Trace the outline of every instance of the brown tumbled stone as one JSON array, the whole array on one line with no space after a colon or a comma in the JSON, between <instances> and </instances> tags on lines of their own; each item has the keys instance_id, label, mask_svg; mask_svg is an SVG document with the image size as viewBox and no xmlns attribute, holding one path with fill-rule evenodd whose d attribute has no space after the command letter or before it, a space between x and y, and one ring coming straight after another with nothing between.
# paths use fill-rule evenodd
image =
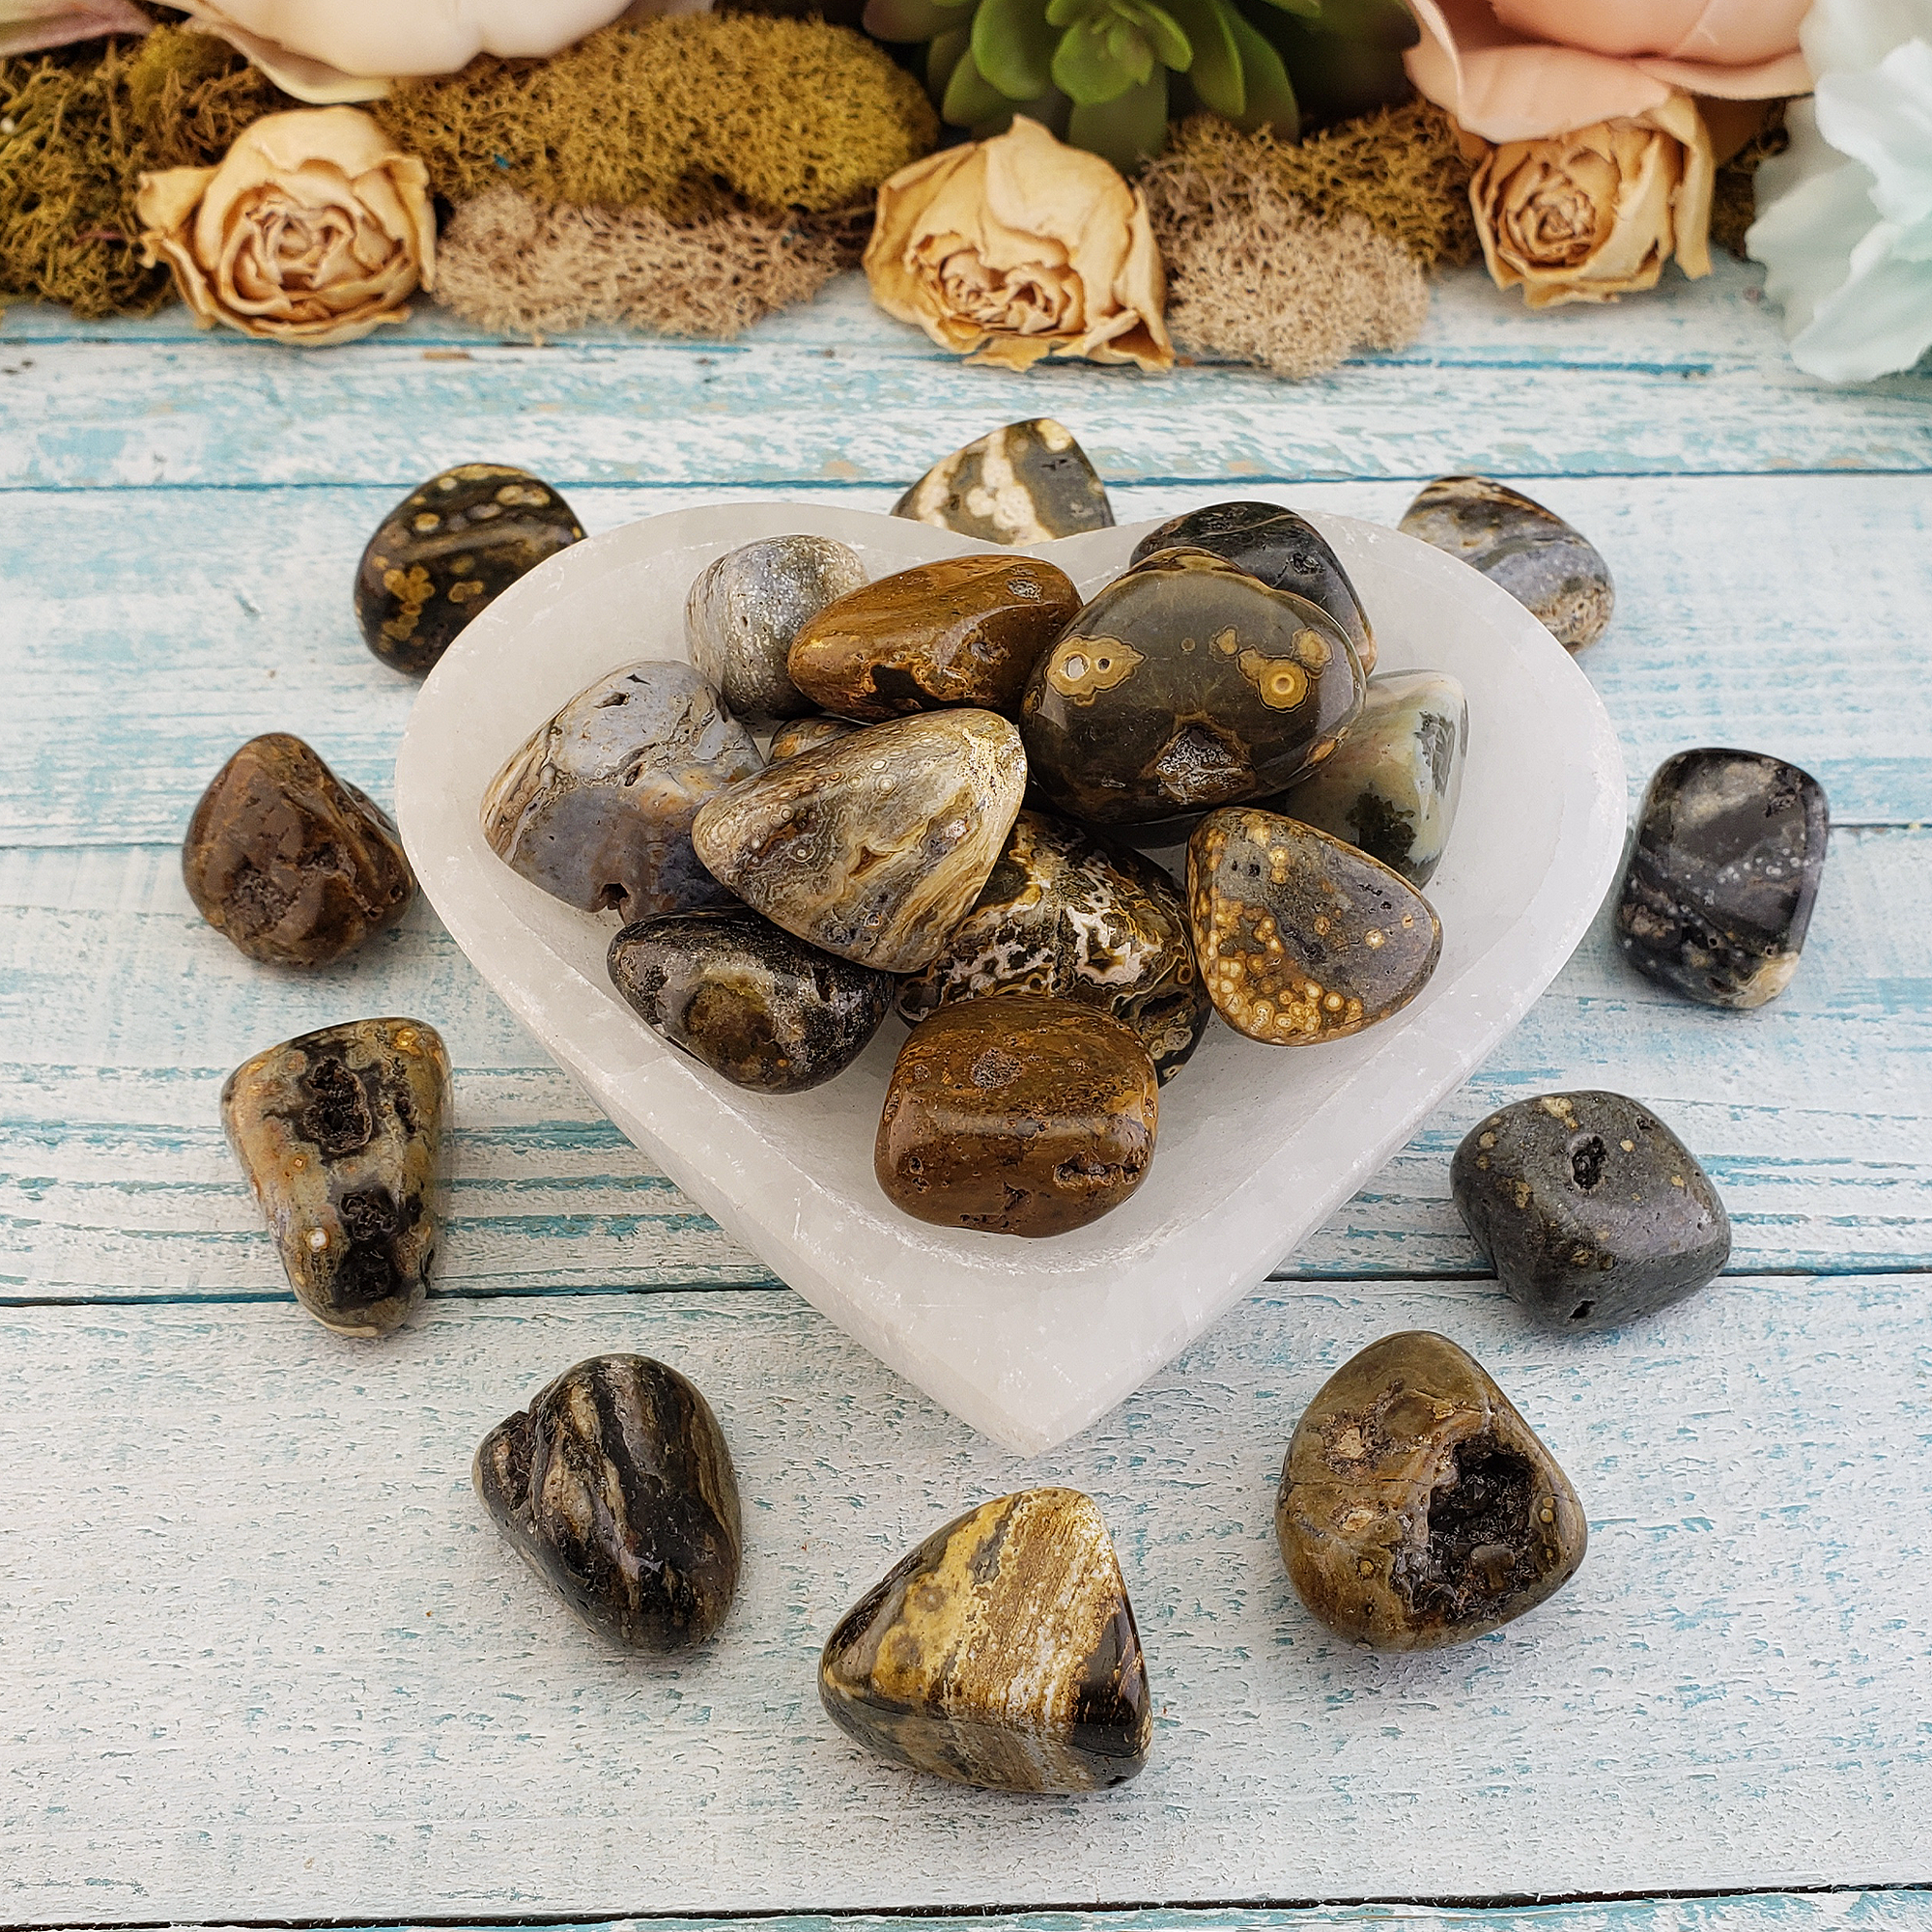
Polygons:
<instances>
[{"instance_id":1,"label":"brown tumbled stone","mask_svg":"<svg viewBox=\"0 0 1932 1932\"><path fill-rule=\"evenodd\" d=\"M917 1025L901 1049L892 1076L875 1147L875 1171L883 1190L905 1213L937 1225L1029 1236L1052 1236L1079 1228L1116 1208L1138 1188L1151 1164L1157 1129L1158 1086L1151 1061L1131 1030L1089 1006L1052 995L1008 994L941 1008Z\"/></svg>"},{"instance_id":2,"label":"brown tumbled stone","mask_svg":"<svg viewBox=\"0 0 1932 1932\"><path fill-rule=\"evenodd\" d=\"M1587 1542L1586 1516L1568 1478L1490 1376L1464 1350L1436 1333L1410 1331L1386 1336L1352 1357L1320 1389L1294 1432L1285 1462L1276 1510L1276 1532L1294 1588L1312 1613L1336 1633L1380 1650L1437 1649L1473 1639L1526 1612L1557 1591L1582 1563Z\"/></svg>"},{"instance_id":3,"label":"brown tumbled stone","mask_svg":"<svg viewBox=\"0 0 1932 1932\"><path fill-rule=\"evenodd\" d=\"M792 682L824 710L871 723L946 706L977 706L1013 716L1036 663L1080 609L1079 592L1057 567L1027 556L1007 554L945 559L896 573L840 597L805 621L792 643L787 666Z\"/></svg>"},{"instance_id":4,"label":"brown tumbled stone","mask_svg":"<svg viewBox=\"0 0 1932 1932\"><path fill-rule=\"evenodd\" d=\"M183 847L183 870L187 892L208 923L250 958L294 966L323 966L350 952L401 918L415 891L414 877L390 822L365 794L339 780L308 744L289 734L271 732L245 743L213 780L196 807Z\"/></svg>"}]
</instances>

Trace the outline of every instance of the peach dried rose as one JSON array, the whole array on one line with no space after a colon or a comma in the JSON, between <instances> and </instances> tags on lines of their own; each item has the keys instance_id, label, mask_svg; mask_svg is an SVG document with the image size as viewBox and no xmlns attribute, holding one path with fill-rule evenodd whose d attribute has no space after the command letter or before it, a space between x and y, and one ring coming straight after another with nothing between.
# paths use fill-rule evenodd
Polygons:
<instances>
[{"instance_id":1,"label":"peach dried rose","mask_svg":"<svg viewBox=\"0 0 1932 1932\"><path fill-rule=\"evenodd\" d=\"M183 296L204 327L220 323L255 336L316 347L350 341L407 318L407 297L434 284L435 223L423 162L394 151L373 119L356 108L339 106L269 115L245 129L215 169L182 168L142 176L137 201L146 261L167 261Z\"/></svg>"},{"instance_id":2,"label":"peach dried rose","mask_svg":"<svg viewBox=\"0 0 1932 1932\"><path fill-rule=\"evenodd\" d=\"M1016 115L1009 131L986 141L939 152L899 171L880 187L876 226L864 260L874 301L889 314L917 325L943 348L1020 371L1049 354L1166 370L1174 356L1163 320L1164 281L1144 196L1101 157L1062 145L1045 128Z\"/></svg>"}]
</instances>

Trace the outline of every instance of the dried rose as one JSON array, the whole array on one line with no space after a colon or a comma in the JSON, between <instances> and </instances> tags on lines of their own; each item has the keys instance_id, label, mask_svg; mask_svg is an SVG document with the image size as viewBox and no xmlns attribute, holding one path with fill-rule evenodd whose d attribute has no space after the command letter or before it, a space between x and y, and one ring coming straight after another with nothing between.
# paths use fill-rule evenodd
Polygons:
<instances>
[{"instance_id":1,"label":"dried rose","mask_svg":"<svg viewBox=\"0 0 1932 1932\"><path fill-rule=\"evenodd\" d=\"M221 323L252 335L311 347L351 341L407 317L406 298L418 287L434 286L435 224L423 163L394 151L371 117L356 109L339 106L270 115L247 128L215 169L177 169L142 176L137 201L147 262L167 261L182 294L204 327Z\"/></svg>"},{"instance_id":2,"label":"dried rose","mask_svg":"<svg viewBox=\"0 0 1932 1932\"><path fill-rule=\"evenodd\" d=\"M0 58L113 35L144 35L152 24L149 18L125 0L0 0Z\"/></svg>"},{"instance_id":3,"label":"dried rose","mask_svg":"<svg viewBox=\"0 0 1932 1932\"><path fill-rule=\"evenodd\" d=\"M1050 354L1158 369L1170 368L1174 356L1163 320L1163 277L1144 197L1100 157L1065 146L1032 120L1016 115L1009 132L980 143L943 151L902 169L880 187L876 226L864 260L874 301L888 314L918 325L941 347L1019 371Z\"/></svg>"},{"instance_id":4,"label":"dried rose","mask_svg":"<svg viewBox=\"0 0 1932 1932\"><path fill-rule=\"evenodd\" d=\"M1520 285L1532 309L1573 301L1605 301L1657 285L1664 261L1674 255L1688 277L1709 274L1708 236L1714 171L1711 139L1690 98L1679 93L1639 116L1604 122L1547 139L1506 142L1486 151L1468 190L1492 278L1503 289Z\"/></svg>"}]
</instances>

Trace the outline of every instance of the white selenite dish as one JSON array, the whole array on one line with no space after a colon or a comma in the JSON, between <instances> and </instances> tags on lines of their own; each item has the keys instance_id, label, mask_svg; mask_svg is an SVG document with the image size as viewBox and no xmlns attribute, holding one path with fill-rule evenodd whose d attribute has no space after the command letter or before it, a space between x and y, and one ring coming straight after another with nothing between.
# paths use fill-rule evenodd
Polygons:
<instances>
[{"instance_id":1,"label":"white selenite dish","mask_svg":"<svg viewBox=\"0 0 1932 1932\"><path fill-rule=\"evenodd\" d=\"M851 544L873 577L987 546L906 520L815 505L744 502L668 513L572 546L499 596L449 647L413 706L397 765L398 821L422 887L457 943L516 1014L637 1146L771 1269L876 1355L976 1428L1020 1453L1043 1453L1090 1424L1167 1363L1357 1191L1523 1015L1582 937L1616 870L1625 832L1626 777L1605 707L1568 654L1513 598L1460 562L1394 530L1333 515L1312 518L1338 552L1376 627L1379 670L1442 669L1460 678L1469 697L1470 742L1458 819L1429 895L1444 928L1440 965L1421 995L1397 1016L1345 1041L1286 1049L1250 1042L1215 1018L1192 1060L1161 1093L1157 1151L1145 1183L1123 1206L1081 1231L1039 1240L936 1228L902 1215L881 1192L872 1169L876 1125L904 1026L894 1016L847 1072L799 1096L764 1096L739 1089L654 1036L613 991L604 966L616 917L577 912L514 873L487 845L478 817L483 791L507 756L570 696L606 672L638 658L687 659L682 616L688 585L719 554L755 538L809 531ZM1123 568L1147 523L1029 547L1065 570L1088 597ZM1150 848L1179 868L1179 847Z\"/></svg>"}]
</instances>

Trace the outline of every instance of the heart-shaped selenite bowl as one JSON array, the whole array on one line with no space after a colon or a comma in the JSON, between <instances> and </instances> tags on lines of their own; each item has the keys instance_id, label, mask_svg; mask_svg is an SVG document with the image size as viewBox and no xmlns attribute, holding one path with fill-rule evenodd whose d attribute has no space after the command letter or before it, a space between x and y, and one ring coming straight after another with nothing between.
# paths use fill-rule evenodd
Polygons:
<instances>
[{"instance_id":1,"label":"heart-shaped selenite bowl","mask_svg":"<svg viewBox=\"0 0 1932 1932\"><path fill-rule=\"evenodd\" d=\"M1157 1153L1146 1182L1122 1207L1083 1231L1040 1240L936 1229L898 1213L875 1182L871 1151L886 1087L905 1028L894 1017L847 1072L805 1095L771 1098L743 1092L654 1037L617 997L605 971L615 917L579 913L526 882L492 853L479 827L480 797L504 759L563 702L604 672L639 658L683 659L687 586L710 560L750 539L808 530L851 544L873 576L987 548L948 532L872 513L767 501L675 511L576 545L504 593L463 633L428 680L411 717L396 770L400 829L425 892L463 951L527 1027L639 1147L742 1244L876 1355L987 1435L1028 1454L1060 1444L1133 1390L1254 1286L1360 1186L1517 1023L1574 950L1608 887L1625 835L1625 782L1619 748L1600 700L1564 650L1509 596L1459 562L1395 531L1341 517L1315 518L1348 568L1377 629L1380 669L1438 668L1467 689L1472 733L1459 817L1430 895L1444 927L1441 963L1424 993L1397 1017L1338 1044L1276 1049L1247 1041L1216 1019L1190 1064L1162 1091ZM1145 524L1037 546L1091 595L1124 567Z\"/></svg>"}]
</instances>

